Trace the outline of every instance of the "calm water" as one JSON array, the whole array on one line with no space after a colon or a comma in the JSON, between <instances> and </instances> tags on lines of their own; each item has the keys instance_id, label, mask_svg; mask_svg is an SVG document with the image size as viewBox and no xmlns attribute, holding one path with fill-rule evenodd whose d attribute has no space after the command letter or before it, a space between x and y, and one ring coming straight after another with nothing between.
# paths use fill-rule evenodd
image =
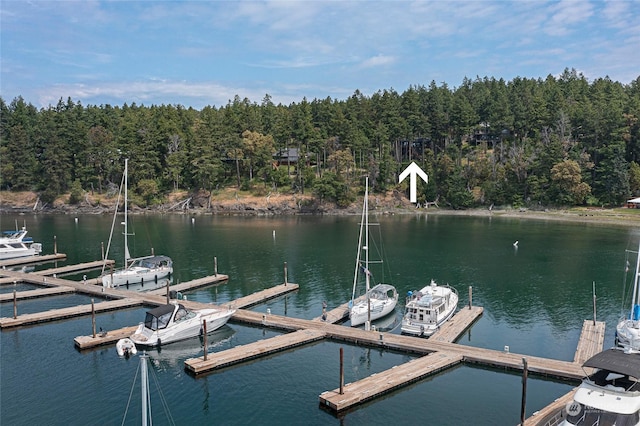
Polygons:
<instances>
[{"instance_id":1,"label":"calm water","mask_svg":"<svg viewBox=\"0 0 640 426\"><path fill-rule=\"evenodd\" d=\"M427 216L377 216L386 255L386 271L377 273L376 279L395 284L402 296L409 290L419 289L431 279L457 287L463 304L468 303L468 287L473 286L473 303L485 307L484 315L461 339L459 344L501 350L507 345L517 353L572 361L583 320L592 318L592 282L596 282L599 320L607 321L606 347L613 345L613 326L620 314L626 250L636 250L640 233L637 228L511 219ZM155 379L176 424L269 425L372 425L405 424L411 421L436 425L515 425L520 421L521 375L463 365L431 377L358 408L338 418L318 407L318 395L339 386L339 349L344 348L346 384L412 359L408 355L325 341L237 366L194 379L183 371L183 360L201 355L198 338L150 352L154 422L167 425ZM195 216L133 216L132 255L143 255L152 251L173 257L176 283L212 274L216 257L219 272L230 275L228 283L187 293L190 300L222 303L283 282L286 261L289 281L300 284L300 291L253 308L257 311L310 319L321 314L323 300L332 308L350 299L360 217L293 217L259 218ZM85 317L0 332L0 425L66 424L122 424L139 359L119 359L113 346L80 352L74 348L73 337L91 334L91 318ZM2 215L0 225L3 230L26 222L31 235L44 245L44 253L52 253L55 235L59 252L68 254L67 264L97 260L108 241L111 216L22 216ZM278 335L273 331L230 323L209 338L209 351L219 351ZM530 376L527 392L528 415L570 390L574 385ZM90 297L75 295L20 302L19 314L90 303ZM136 324L144 318L144 309L132 309L98 315L97 326L107 330ZM134 389L125 424L140 424L139 388ZM109 257L122 263L122 241L115 239ZM0 316L12 316L12 304L1 304ZM400 332L393 318L380 325ZM28 291L32 286L19 283L15 289ZM12 292L14 285L4 285L0 292ZM398 307L395 320L402 315Z\"/></svg>"}]
</instances>

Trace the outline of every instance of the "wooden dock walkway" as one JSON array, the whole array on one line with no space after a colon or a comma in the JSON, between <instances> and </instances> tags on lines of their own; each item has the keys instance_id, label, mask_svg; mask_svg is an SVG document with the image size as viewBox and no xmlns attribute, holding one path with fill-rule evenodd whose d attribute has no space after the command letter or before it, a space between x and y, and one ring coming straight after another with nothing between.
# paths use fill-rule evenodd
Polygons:
<instances>
[{"instance_id":1,"label":"wooden dock walkway","mask_svg":"<svg viewBox=\"0 0 640 426\"><path fill-rule=\"evenodd\" d=\"M454 342L483 314L483 308L476 306L462 308L462 309L457 312L434 333L429 339L437 341Z\"/></svg>"},{"instance_id":2,"label":"wooden dock walkway","mask_svg":"<svg viewBox=\"0 0 640 426\"><path fill-rule=\"evenodd\" d=\"M584 320L576 351L574 357L574 364L582 366L585 361L603 350L604 345L605 323L591 320ZM558 425L561 421L562 411L568 403L572 401L577 388L557 399L547 406L535 413L525 421L524 425L529 426L539 425L552 426ZM590 374L590 368L585 371Z\"/></svg>"},{"instance_id":3,"label":"wooden dock walkway","mask_svg":"<svg viewBox=\"0 0 640 426\"><path fill-rule=\"evenodd\" d=\"M10 318L4 317L0 318L0 328L7 328L47 322L80 316L89 315L92 311L96 313L134 307L142 305L142 300L132 299L123 299L119 300L95 303L92 310L92 305L83 305L66 308L57 309L36 313L19 315L17 318Z\"/></svg>"},{"instance_id":4,"label":"wooden dock walkway","mask_svg":"<svg viewBox=\"0 0 640 426\"><path fill-rule=\"evenodd\" d=\"M226 303L223 305L230 308L241 309L247 308L265 302L269 300L297 290L299 289L299 284L285 283L261 290L254 293L234 300Z\"/></svg>"},{"instance_id":5,"label":"wooden dock walkway","mask_svg":"<svg viewBox=\"0 0 640 426\"><path fill-rule=\"evenodd\" d=\"M15 292L15 300L22 300L66 294L70 293L74 293L77 291L73 288L69 287L60 286L58 287L53 287L42 289L23 291L19 291ZM14 299L14 293L2 293L0 296L0 303L12 302Z\"/></svg>"},{"instance_id":6,"label":"wooden dock walkway","mask_svg":"<svg viewBox=\"0 0 640 426\"><path fill-rule=\"evenodd\" d=\"M46 262L56 260L61 260L66 258L66 254L57 253L55 254L47 255L43 255L24 257L16 258L12 259L8 259L0 261L0 268L5 267L23 265L35 263Z\"/></svg>"},{"instance_id":7,"label":"wooden dock walkway","mask_svg":"<svg viewBox=\"0 0 640 426\"><path fill-rule=\"evenodd\" d=\"M227 282L229 278L228 275L220 274L208 276L178 284L171 285L169 290L173 291L182 292L192 290L203 287L213 284L219 284L217 283ZM155 290L150 291L147 293L154 294L166 294L166 288L163 288Z\"/></svg>"},{"instance_id":8,"label":"wooden dock walkway","mask_svg":"<svg viewBox=\"0 0 640 426\"><path fill-rule=\"evenodd\" d=\"M81 272L101 268L105 262L103 261L95 261L72 265L71 265L43 270L30 272L30 274L33 274L41 276L54 276ZM16 281L15 278L9 277L0 278L0 285L8 284L12 284ZM106 263L107 266L114 264L114 260L107 260ZM91 283L97 282L94 278Z\"/></svg>"},{"instance_id":9,"label":"wooden dock walkway","mask_svg":"<svg viewBox=\"0 0 640 426\"><path fill-rule=\"evenodd\" d=\"M106 331L101 334L96 334L96 336L79 336L74 338L74 343L77 348L82 350L110 344L115 344L119 340L123 338L129 337L137 330L137 325L110 331Z\"/></svg>"},{"instance_id":10,"label":"wooden dock walkway","mask_svg":"<svg viewBox=\"0 0 640 426\"><path fill-rule=\"evenodd\" d=\"M325 333L319 330L301 330L267 339L262 340L246 345L237 346L231 349L207 354L207 360L202 357L187 359L185 362L185 369L189 372L195 375L201 374L268 355L317 341L326 338Z\"/></svg>"},{"instance_id":11,"label":"wooden dock walkway","mask_svg":"<svg viewBox=\"0 0 640 426\"><path fill-rule=\"evenodd\" d=\"M343 394L340 393L340 388L330 391L323 392L319 397L320 405L327 407L334 411L339 412L354 406L361 404L409 384L420 380L427 376L446 369L461 362L463 358L461 354L455 354L439 352L413 360L380 373L374 374L364 379L343 386Z\"/></svg>"},{"instance_id":12,"label":"wooden dock walkway","mask_svg":"<svg viewBox=\"0 0 640 426\"><path fill-rule=\"evenodd\" d=\"M79 336L74 339L75 345L80 349L86 349L98 346L110 344L117 342L118 338L112 336L119 336L119 338L128 337L133 333L130 326L125 328L108 331L106 336L102 337L84 336ZM278 285L253 294L246 298L242 298L224 305L225 307L233 302L234 306L237 302L241 308L243 303L256 304L255 300L266 300L289 292L300 287L296 284L289 284L285 285ZM134 292L126 291L133 297L135 296L146 304L158 306L166 303L166 299L162 298L161 294L166 293L166 289L159 289L152 292ZM191 301L179 301L186 307L192 309L212 308L212 304L208 304ZM150 300L144 295L155 296L154 301ZM260 318L266 318L265 314L255 313ZM0 318L0 327L2 323ZM173 289L174 285L169 288Z\"/></svg>"},{"instance_id":13,"label":"wooden dock walkway","mask_svg":"<svg viewBox=\"0 0 640 426\"><path fill-rule=\"evenodd\" d=\"M584 320L582 330L574 357L574 362L582 365L585 361L603 350L605 331L605 323L600 321Z\"/></svg>"}]
</instances>

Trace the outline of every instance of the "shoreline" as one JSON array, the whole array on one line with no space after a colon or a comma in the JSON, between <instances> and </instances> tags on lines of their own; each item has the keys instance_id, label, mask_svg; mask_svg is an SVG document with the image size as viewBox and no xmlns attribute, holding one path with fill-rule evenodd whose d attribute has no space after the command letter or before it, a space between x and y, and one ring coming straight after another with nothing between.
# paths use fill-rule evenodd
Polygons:
<instances>
[{"instance_id":1,"label":"shoreline","mask_svg":"<svg viewBox=\"0 0 640 426\"><path fill-rule=\"evenodd\" d=\"M455 210L437 207L417 208L400 194L394 192L383 195L377 194L372 202L370 213L386 215L435 215L524 219L563 221L607 225L632 226L640 226L640 209L622 207L618 208L600 208L576 207L568 209L552 209L538 210L507 208L478 208L462 210ZM177 209L172 207L177 205L175 197L153 208L142 208L134 205L130 207L129 214L227 215L232 216L328 215L361 215L361 200L357 200L348 207L340 208L331 203L321 203L309 196L275 194L263 197L233 193L233 198L227 195L211 197L209 206L200 205L195 207ZM113 214L115 199L87 199L77 205L70 205L61 197L51 206L38 209L38 199L36 193L11 193L0 190L0 213L21 215L30 214Z\"/></svg>"}]
</instances>

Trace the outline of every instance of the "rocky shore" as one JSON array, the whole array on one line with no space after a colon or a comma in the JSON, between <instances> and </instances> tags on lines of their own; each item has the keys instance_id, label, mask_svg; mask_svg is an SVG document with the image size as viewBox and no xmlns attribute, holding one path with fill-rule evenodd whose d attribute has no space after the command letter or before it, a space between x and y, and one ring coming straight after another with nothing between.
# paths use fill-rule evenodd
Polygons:
<instances>
[{"instance_id":1,"label":"rocky shore","mask_svg":"<svg viewBox=\"0 0 640 426\"><path fill-rule=\"evenodd\" d=\"M258 216L281 215L355 215L361 213L362 199L357 200L347 207L341 208L332 203L322 203L310 195L268 194L264 196L257 196L229 190L209 197L202 194L173 193L163 203L143 208L133 204L129 207L132 214L176 214L253 215ZM440 206L418 207L410 202L404 194L393 191L384 195L376 194L370 197L370 212L374 214L413 214L506 217L526 219L570 221L609 225L640 226L640 209L618 208L583 208L537 210L505 208L454 210ZM37 214L112 214L117 198L100 197L88 194L82 202L75 204L69 204L68 197L61 197L50 205L43 204L34 192L16 192L0 191L0 213Z\"/></svg>"}]
</instances>

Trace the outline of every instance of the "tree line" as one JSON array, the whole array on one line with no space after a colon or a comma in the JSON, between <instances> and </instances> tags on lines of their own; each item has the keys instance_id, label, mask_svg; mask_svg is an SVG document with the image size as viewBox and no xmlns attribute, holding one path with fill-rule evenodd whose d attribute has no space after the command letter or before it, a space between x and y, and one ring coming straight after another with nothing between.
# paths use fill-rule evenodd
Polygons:
<instances>
[{"instance_id":1,"label":"tree line","mask_svg":"<svg viewBox=\"0 0 640 426\"><path fill-rule=\"evenodd\" d=\"M153 204L173 190L214 192L228 186L265 194L270 191L307 193L342 206L352 202L363 186L363 176L368 174L373 192L397 189L408 192L408 179L399 185L397 176L413 161L429 175L429 183L419 185L418 202L438 201L439 205L458 209L488 205L523 207L590 205L621 205L628 197L640 195L640 77L627 85L603 77L590 82L580 73L567 69L559 76L534 79L517 77L510 81L488 77L464 80L456 89L432 81L428 86L413 85L401 93L389 88L365 97L358 89L347 99L304 99L289 105L275 104L267 93L260 104L237 96L222 107L207 106L200 110L177 105L83 105L70 99L40 110L19 96L8 103L0 97L0 189L37 191L43 201L50 202L63 193L71 193L71 202L78 202L85 191L107 193L116 190L122 176L125 157L129 159L129 187L145 204Z\"/></svg>"}]
</instances>

